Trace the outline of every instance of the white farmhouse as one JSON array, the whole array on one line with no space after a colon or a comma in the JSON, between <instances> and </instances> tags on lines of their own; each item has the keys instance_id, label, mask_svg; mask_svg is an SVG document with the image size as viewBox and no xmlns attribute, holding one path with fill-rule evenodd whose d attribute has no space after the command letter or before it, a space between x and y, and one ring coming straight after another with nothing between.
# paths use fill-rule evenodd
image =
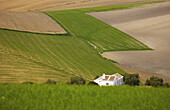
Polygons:
<instances>
[{"instance_id":1,"label":"white farmhouse","mask_svg":"<svg viewBox=\"0 0 170 110\"><path fill-rule=\"evenodd\" d=\"M98 78L93 81L101 86L115 85L123 85L123 76L117 73L112 75L107 75L103 74L103 76L101 76Z\"/></svg>"}]
</instances>

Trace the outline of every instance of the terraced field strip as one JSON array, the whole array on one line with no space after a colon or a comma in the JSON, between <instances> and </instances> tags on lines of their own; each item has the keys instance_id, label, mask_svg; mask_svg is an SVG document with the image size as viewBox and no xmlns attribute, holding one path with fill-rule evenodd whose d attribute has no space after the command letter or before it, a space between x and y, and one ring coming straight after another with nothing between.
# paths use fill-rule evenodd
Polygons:
<instances>
[{"instance_id":1,"label":"terraced field strip","mask_svg":"<svg viewBox=\"0 0 170 110\"><path fill-rule=\"evenodd\" d=\"M38 12L16 12L4 11L0 11L0 28L5 29L17 30L22 31L38 33L51 34L67 34L67 32L58 24L52 19L48 16L42 13Z\"/></svg>"},{"instance_id":2,"label":"terraced field strip","mask_svg":"<svg viewBox=\"0 0 170 110\"><path fill-rule=\"evenodd\" d=\"M43 79L45 75L52 77L56 80L60 82L64 82L69 81L70 77L75 76L80 76L88 80L93 79L96 75L100 75L104 72L111 74L117 72L123 73L125 72L113 65L111 61L106 60L99 55L93 47L84 40L75 37L65 36L46 35L26 33L22 32L18 32L5 30L0 30L0 51L1 56L0 67L1 68L0 75L3 76L1 82L9 81L8 76L12 75L16 82L27 81L23 78L29 77L29 81L32 77L36 82L41 82L48 79L48 78ZM38 75L41 77L38 79Z\"/></svg>"},{"instance_id":3,"label":"terraced field strip","mask_svg":"<svg viewBox=\"0 0 170 110\"><path fill-rule=\"evenodd\" d=\"M63 25L67 27L67 29L71 31L76 37L79 37L89 41L91 43L95 45L100 52L111 51L133 50L146 50L150 49L150 48L141 42L122 32L115 28L110 26L95 18L89 15L85 14L86 13L94 12L98 11L102 11L117 10L131 8L135 6L140 6L145 4L158 3L160 2L145 2L147 3L142 3L130 4L114 6L102 7L92 8L78 9L70 10L54 11L44 12L47 14L51 16L58 21L62 22Z\"/></svg>"},{"instance_id":4,"label":"terraced field strip","mask_svg":"<svg viewBox=\"0 0 170 110\"><path fill-rule=\"evenodd\" d=\"M141 87L120 86L116 86L108 87L91 86L61 85L36 84L31 85L21 84L0 84L0 109L2 110L6 110L10 109L11 110L15 109L20 110L25 110L30 109L39 110L46 109L51 110L56 108L59 110L92 110L90 109L97 110L103 108L106 110L113 110L111 109L120 110L138 110L136 109L143 110L147 109L152 110L169 110L170 104L169 106L170 96L170 88L163 88Z\"/></svg>"}]
</instances>

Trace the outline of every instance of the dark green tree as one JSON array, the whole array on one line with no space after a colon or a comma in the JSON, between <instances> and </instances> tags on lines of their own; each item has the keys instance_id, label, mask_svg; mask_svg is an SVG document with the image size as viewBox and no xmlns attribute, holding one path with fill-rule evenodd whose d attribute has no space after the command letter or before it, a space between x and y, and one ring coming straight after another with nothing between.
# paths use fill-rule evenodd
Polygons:
<instances>
[{"instance_id":1,"label":"dark green tree","mask_svg":"<svg viewBox=\"0 0 170 110\"><path fill-rule=\"evenodd\" d=\"M125 74L124 77L124 84L130 85L133 86L137 86L135 85L139 86L140 81L139 78L139 74Z\"/></svg>"},{"instance_id":2,"label":"dark green tree","mask_svg":"<svg viewBox=\"0 0 170 110\"><path fill-rule=\"evenodd\" d=\"M169 88L170 87L169 83L165 83L164 82L163 87L168 87Z\"/></svg>"},{"instance_id":3,"label":"dark green tree","mask_svg":"<svg viewBox=\"0 0 170 110\"><path fill-rule=\"evenodd\" d=\"M163 86L163 79L155 76L153 76L151 77L149 78L151 79L147 79L145 85L152 86L152 87L156 87Z\"/></svg>"},{"instance_id":4,"label":"dark green tree","mask_svg":"<svg viewBox=\"0 0 170 110\"><path fill-rule=\"evenodd\" d=\"M86 83L85 79L84 79L80 77L72 77L71 80L70 84L83 85L87 84Z\"/></svg>"},{"instance_id":5,"label":"dark green tree","mask_svg":"<svg viewBox=\"0 0 170 110\"><path fill-rule=\"evenodd\" d=\"M56 84L56 81L50 79L49 78L45 84Z\"/></svg>"}]
</instances>

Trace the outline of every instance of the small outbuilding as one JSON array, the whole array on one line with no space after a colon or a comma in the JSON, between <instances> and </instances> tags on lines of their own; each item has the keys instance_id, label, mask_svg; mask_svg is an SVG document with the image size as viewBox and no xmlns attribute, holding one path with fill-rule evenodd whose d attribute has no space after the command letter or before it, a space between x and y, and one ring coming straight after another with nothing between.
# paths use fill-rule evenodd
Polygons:
<instances>
[{"instance_id":1,"label":"small outbuilding","mask_svg":"<svg viewBox=\"0 0 170 110\"><path fill-rule=\"evenodd\" d=\"M123 76L118 73L111 75L106 75L104 74L98 78L93 81L101 86L106 86L119 85L123 85Z\"/></svg>"}]
</instances>

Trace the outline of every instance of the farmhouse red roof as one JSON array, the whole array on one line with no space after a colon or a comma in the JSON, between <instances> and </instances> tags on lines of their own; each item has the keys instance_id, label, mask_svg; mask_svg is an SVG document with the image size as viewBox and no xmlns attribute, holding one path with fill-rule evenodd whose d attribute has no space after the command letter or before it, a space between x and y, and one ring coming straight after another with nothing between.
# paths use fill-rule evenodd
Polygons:
<instances>
[{"instance_id":1,"label":"farmhouse red roof","mask_svg":"<svg viewBox=\"0 0 170 110\"><path fill-rule=\"evenodd\" d=\"M116 76L111 76L109 80L109 81L113 81L115 77Z\"/></svg>"},{"instance_id":2,"label":"farmhouse red roof","mask_svg":"<svg viewBox=\"0 0 170 110\"><path fill-rule=\"evenodd\" d=\"M110 75L104 76L106 77L102 80L105 81L113 81L115 78L115 76L117 80L118 79L122 77L122 75L118 74L113 74L115 75Z\"/></svg>"},{"instance_id":3,"label":"farmhouse red roof","mask_svg":"<svg viewBox=\"0 0 170 110\"><path fill-rule=\"evenodd\" d=\"M107 81L109 77L110 76L105 76L105 79L102 80Z\"/></svg>"},{"instance_id":4,"label":"farmhouse red roof","mask_svg":"<svg viewBox=\"0 0 170 110\"><path fill-rule=\"evenodd\" d=\"M114 75L118 78L117 79L121 78L123 76L119 74Z\"/></svg>"}]
</instances>

